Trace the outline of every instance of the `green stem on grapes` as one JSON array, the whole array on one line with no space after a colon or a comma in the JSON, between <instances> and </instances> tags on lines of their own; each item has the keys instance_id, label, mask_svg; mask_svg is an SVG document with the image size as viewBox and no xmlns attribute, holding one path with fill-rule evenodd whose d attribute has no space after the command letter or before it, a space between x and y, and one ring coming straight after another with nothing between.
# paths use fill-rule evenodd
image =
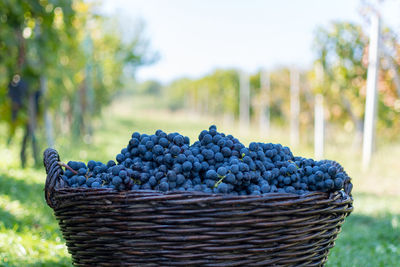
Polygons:
<instances>
[{"instance_id":1,"label":"green stem on grapes","mask_svg":"<svg viewBox=\"0 0 400 267\"><path fill-rule=\"evenodd\" d=\"M214 188L216 188L221 184L223 180L226 176L221 176L219 180L215 183Z\"/></svg>"}]
</instances>

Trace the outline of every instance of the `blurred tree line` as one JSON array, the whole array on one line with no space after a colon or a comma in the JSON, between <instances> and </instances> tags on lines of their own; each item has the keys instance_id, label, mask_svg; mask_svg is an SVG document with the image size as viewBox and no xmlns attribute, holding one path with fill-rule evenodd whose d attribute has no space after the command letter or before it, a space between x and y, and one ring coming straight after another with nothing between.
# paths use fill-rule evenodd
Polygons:
<instances>
[{"instance_id":1,"label":"blurred tree line","mask_svg":"<svg viewBox=\"0 0 400 267\"><path fill-rule=\"evenodd\" d=\"M21 152L21 159L24 166L27 143L31 142L35 162L38 162L37 130L45 132L50 145L53 131L71 133L75 135L92 134L91 120L99 115L102 108L109 103L114 94L123 87L125 77L132 77L139 66L152 62L156 58L148 50L148 43L143 37L142 31L138 31L132 36L122 38L121 29L117 21L96 13L94 4L80 0L6 0L0 2L0 122L4 122L9 126L8 143L12 142L17 128L24 129Z\"/></svg>"},{"instance_id":2,"label":"blurred tree line","mask_svg":"<svg viewBox=\"0 0 400 267\"><path fill-rule=\"evenodd\" d=\"M326 119L343 127L349 131L356 131L359 139L363 130L363 123L368 62L368 36L360 25L344 22L334 22L330 26L317 29L314 38L315 61L312 69L299 69L300 79L300 112L299 117L301 130L312 130L314 117L314 95L318 93L324 96ZM199 79L192 79L186 78L178 79L164 86L158 85L157 90L151 89L151 92L165 95L171 109L190 109L200 113L206 113L218 116L230 116L237 121L239 117L239 99L240 87L238 70L230 69L219 69ZM379 76L379 91L377 127L380 134L388 138L398 137L400 129L400 85L396 78L399 73L400 57L400 46L396 35L388 28L382 28L382 47L392 47L391 51L385 57L381 57ZM270 96L269 104L271 120L276 124L287 125L290 114L290 67L280 67L268 71L270 80ZM260 114L258 99L264 99L260 80L261 70L250 75L251 119L257 122ZM150 84L141 84L142 92L150 89ZM320 66L321 77L317 77L318 66Z\"/></svg>"}]
</instances>

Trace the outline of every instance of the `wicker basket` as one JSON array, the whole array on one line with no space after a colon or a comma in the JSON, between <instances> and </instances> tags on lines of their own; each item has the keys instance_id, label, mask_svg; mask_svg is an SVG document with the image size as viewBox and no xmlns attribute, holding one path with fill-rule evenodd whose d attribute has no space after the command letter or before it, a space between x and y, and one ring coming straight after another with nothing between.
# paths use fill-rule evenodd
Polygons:
<instances>
[{"instance_id":1,"label":"wicker basket","mask_svg":"<svg viewBox=\"0 0 400 267\"><path fill-rule=\"evenodd\" d=\"M66 188L61 177L63 171L59 164L59 154L53 149L47 149L44 153L44 163L47 174L45 189L46 202L53 210L58 221L75 266L323 266L345 219L353 211L350 178L346 179L345 190L330 194L315 192L304 195L273 193L261 196L237 196L191 192L178 192L162 193L154 191L133 191L119 192L103 189Z\"/></svg>"}]
</instances>

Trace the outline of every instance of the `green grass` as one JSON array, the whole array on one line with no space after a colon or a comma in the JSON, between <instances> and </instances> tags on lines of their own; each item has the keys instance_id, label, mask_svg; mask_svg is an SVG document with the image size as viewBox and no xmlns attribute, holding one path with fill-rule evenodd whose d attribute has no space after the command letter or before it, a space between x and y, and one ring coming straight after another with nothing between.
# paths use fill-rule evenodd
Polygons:
<instances>
[{"instance_id":1,"label":"green grass","mask_svg":"<svg viewBox=\"0 0 400 267\"><path fill-rule=\"evenodd\" d=\"M0 166L0 266L67 266L71 265L70 257L67 251L58 229L58 225L54 218L52 211L46 204L44 200L43 185L45 177L42 170L39 171L31 169L23 170L10 166Z\"/></svg>"},{"instance_id":2,"label":"green grass","mask_svg":"<svg viewBox=\"0 0 400 267\"><path fill-rule=\"evenodd\" d=\"M400 143L381 145L374 159L374 163L368 172L360 171L360 155L356 149L352 149L346 138L338 138L337 144L329 141L326 151L327 157L341 162L353 179L354 187L355 210L346 220L335 246L330 253L327 266L398 266L400 262L400 180L398 176L400 172L400 165L396 162L400 155ZM45 203L43 190L45 178L44 168L35 169L29 168L22 170L19 166L16 147L9 149L5 147L4 140L0 139L0 266L71 266L71 261L52 211ZM220 130L234 134L246 143L252 140L268 141L287 143L288 133L279 129L273 129L270 138L260 135L256 128L244 133L235 125L224 123L219 119L212 119L183 112L170 113L161 108L146 109L146 103L153 103L154 107L163 107L155 103L153 99L133 99L125 97L124 100L118 99L103 113L102 120L95 123L95 134L92 139L70 140L64 136L58 138L56 148L59 152L63 161L92 159L106 161L114 157L125 144L133 131L151 133L160 128L168 132L177 131L189 136L193 141L199 132L211 123L221 125ZM294 149L295 154L312 156L312 149L307 145ZM4 130L4 126L0 126L0 130Z\"/></svg>"},{"instance_id":3,"label":"green grass","mask_svg":"<svg viewBox=\"0 0 400 267\"><path fill-rule=\"evenodd\" d=\"M391 214L383 214L372 216L365 215L356 211L345 222L336 245L332 250L328 258L328 262L327 266L369 266L373 267L380 266L384 267L389 266L397 266L400 262L400 227L399 229L400 216Z\"/></svg>"}]
</instances>

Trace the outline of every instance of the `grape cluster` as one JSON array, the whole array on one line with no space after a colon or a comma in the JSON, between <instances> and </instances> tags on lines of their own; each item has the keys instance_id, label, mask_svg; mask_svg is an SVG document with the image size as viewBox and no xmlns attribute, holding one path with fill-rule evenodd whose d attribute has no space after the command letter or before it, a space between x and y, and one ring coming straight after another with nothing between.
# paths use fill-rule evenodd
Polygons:
<instances>
[{"instance_id":1,"label":"grape cluster","mask_svg":"<svg viewBox=\"0 0 400 267\"><path fill-rule=\"evenodd\" d=\"M332 192L342 189L347 176L331 163L293 156L289 148L279 144L251 142L247 148L235 137L218 132L216 126L212 125L208 130L203 130L199 135L198 140L191 145L189 138L178 133L166 133L158 129L154 135L141 134L137 132L133 133L128 145L116 157L116 162L111 160L106 164L99 162L89 161L87 165L82 162L70 161L62 178L70 187L101 188L109 188L117 190L134 190L181 191L201 191L207 193L217 193L237 195L257 195L274 192L303 194L310 191Z\"/></svg>"}]
</instances>

